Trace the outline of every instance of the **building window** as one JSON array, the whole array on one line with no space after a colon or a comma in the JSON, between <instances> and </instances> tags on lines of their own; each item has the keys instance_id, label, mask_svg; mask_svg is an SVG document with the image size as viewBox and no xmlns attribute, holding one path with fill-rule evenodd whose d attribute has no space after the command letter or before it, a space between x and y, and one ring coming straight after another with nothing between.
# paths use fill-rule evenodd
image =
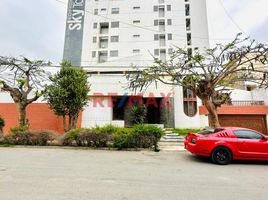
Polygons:
<instances>
[{"instance_id":1,"label":"building window","mask_svg":"<svg viewBox=\"0 0 268 200\"><path fill-rule=\"evenodd\" d=\"M100 51L99 54L99 61L98 59L99 63L104 63L108 61L108 52L106 51Z\"/></svg>"},{"instance_id":2,"label":"building window","mask_svg":"<svg viewBox=\"0 0 268 200\"><path fill-rule=\"evenodd\" d=\"M108 10L106 8L102 8L101 11L102 12L104 12Z\"/></svg>"},{"instance_id":3,"label":"building window","mask_svg":"<svg viewBox=\"0 0 268 200\"><path fill-rule=\"evenodd\" d=\"M93 37L93 43L96 43L97 41L97 37Z\"/></svg>"},{"instance_id":4,"label":"building window","mask_svg":"<svg viewBox=\"0 0 268 200\"><path fill-rule=\"evenodd\" d=\"M108 37L100 37L99 42L99 48L104 49L108 48Z\"/></svg>"},{"instance_id":5,"label":"building window","mask_svg":"<svg viewBox=\"0 0 268 200\"><path fill-rule=\"evenodd\" d=\"M192 48L189 48L187 49L188 55L189 58L193 56L193 53Z\"/></svg>"},{"instance_id":6,"label":"building window","mask_svg":"<svg viewBox=\"0 0 268 200\"><path fill-rule=\"evenodd\" d=\"M98 15L98 9L94 9L94 15Z\"/></svg>"},{"instance_id":7,"label":"building window","mask_svg":"<svg viewBox=\"0 0 268 200\"><path fill-rule=\"evenodd\" d=\"M164 32L165 30L165 20L159 20L159 30L160 32Z\"/></svg>"},{"instance_id":8,"label":"building window","mask_svg":"<svg viewBox=\"0 0 268 200\"><path fill-rule=\"evenodd\" d=\"M119 8L112 8L112 12L110 13L115 14L119 14Z\"/></svg>"},{"instance_id":9,"label":"building window","mask_svg":"<svg viewBox=\"0 0 268 200\"><path fill-rule=\"evenodd\" d=\"M164 49L160 49L160 59L163 63L164 62L166 61L166 50Z\"/></svg>"},{"instance_id":10,"label":"building window","mask_svg":"<svg viewBox=\"0 0 268 200\"><path fill-rule=\"evenodd\" d=\"M154 49L154 54L155 56L159 56L159 54L160 50L158 49Z\"/></svg>"},{"instance_id":11,"label":"building window","mask_svg":"<svg viewBox=\"0 0 268 200\"><path fill-rule=\"evenodd\" d=\"M185 14L186 16L190 16L190 4L186 4L185 7Z\"/></svg>"},{"instance_id":12,"label":"building window","mask_svg":"<svg viewBox=\"0 0 268 200\"><path fill-rule=\"evenodd\" d=\"M160 46L166 46L166 38L165 34L161 34L160 36L159 34Z\"/></svg>"},{"instance_id":13,"label":"building window","mask_svg":"<svg viewBox=\"0 0 268 200\"><path fill-rule=\"evenodd\" d=\"M140 38L140 35L133 35L133 38Z\"/></svg>"},{"instance_id":14,"label":"building window","mask_svg":"<svg viewBox=\"0 0 268 200\"><path fill-rule=\"evenodd\" d=\"M159 8L159 17L165 17L165 7L163 6L159 6L158 10Z\"/></svg>"},{"instance_id":15,"label":"building window","mask_svg":"<svg viewBox=\"0 0 268 200\"><path fill-rule=\"evenodd\" d=\"M183 100L184 112L187 116L192 117L196 115L197 113L197 100L195 94L186 86L184 86L183 89Z\"/></svg>"},{"instance_id":16,"label":"building window","mask_svg":"<svg viewBox=\"0 0 268 200\"><path fill-rule=\"evenodd\" d=\"M135 6L134 8L133 6L133 10L139 10L141 8L139 6Z\"/></svg>"},{"instance_id":17,"label":"building window","mask_svg":"<svg viewBox=\"0 0 268 200\"><path fill-rule=\"evenodd\" d=\"M133 49L133 53L136 54L136 53L140 53L140 49Z\"/></svg>"},{"instance_id":18,"label":"building window","mask_svg":"<svg viewBox=\"0 0 268 200\"><path fill-rule=\"evenodd\" d=\"M119 36L111 36L111 42L119 42Z\"/></svg>"},{"instance_id":19,"label":"building window","mask_svg":"<svg viewBox=\"0 0 268 200\"><path fill-rule=\"evenodd\" d=\"M189 47L192 43L192 38L191 33L187 33L187 45L189 45Z\"/></svg>"},{"instance_id":20,"label":"building window","mask_svg":"<svg viewBox=\"0 0 268 200\"><path fill-rule=\"evenodd\" d=\"M167 11L171 11L171 5L167 5Z\"/></svg>"},{"instance_id":21,"label":"building window","mask_svg":"<svg viewBox=\"0 0 268 200\"><path fill-rule=\"evenodd\" d=\"M140 20L135 20L134 19L133 24L137 24L140 23Z\"/></svg>"},{"instance_id":22,"label":"building window","mask_svg":"<svg viewBox=\"0 0 268 200\"><path fill-rule=\"evenodd\" d=\"M172 34L168 34L168 40L172 40Z\"/></svg>"},{"instance_id":23,"label":"building window","mask_svg":"<svg viewBox=\"0 0 268 200\"><path fill-rule=\"evenodd\" d=\"M159 5L160 4L163 4L164 2L164 0L158 0Z\"/></svg>"},{"instance_id":24,"label":"building window","mask_svg":"<svg viewBox=\"0 0 268 200\"><path fill-rule=\"evenodd\" d=\"M92 58L95 58L96 56L96 51L92 51Z\"/></svg>"},{"instance_id":25,"label":"building window","mask_svg":"<svg viewBox=\"0 0 268 200\"><path fill-rule=\"evenodd\" d=\"M167 25L172 25L172 19L167 19Z\"/></svg>"},{"instance_id":26,"label":"building window","mask_svg":"<svg viewBox=\"0 0 268 200\"><path fill-rule=\"evenodd\" d=\"M118 50L111 50L110 53L110 57L118 57L119 53Z\"/></svg>"},{"instance_id":27,"label":"building window","mask_svg":"<svg viewBox=\"0 0 268 200\"><path fill-rule=\"evenodd\" d=\"M109 30L109 23L100 23L100 34L108 34Z\"/></svg>"},{"instance_id":28,"label":"building window","mask_svg":"<svg viewBox=\"0 0 268 200\"><path fill-rule=\"evenodd\" d=\"M159 34L154 34L154 40L157 40L155 41L159 40Z\"/></svg>"},{"instance_id":29,"label":"building window","mask_svg":"<svg viewBox=\"0 0 268 200\"><path fill-rule=\"evenodd\" d=\"M169 48L168 50L168 54L171 55L173 54L173 48Z\"/></svg>"},{"instance_id":30,"label":"building window","mask_svg":"<svg viewBox=\"0 0 268 200\"><path fill-rule=\"evenodd\" d=\"M97 23L94 23L93 26L94 29L96 29L98 25Z\"/></svg>"},{"instance_id":31,"label":"building window","mask_svg":"<svg viewBox=\"0 0 268 200\"><path fill-rule=\"evenodd\" d=\"M111 28L119 28L119 22L111 22Z\"/></svg>"},{"instance_id":32,"label":"building window","mask_svg":"<svg viewBox=\"0 0 268 200\"><path fill-rule=\"evenodd\" d=\"M186 30L189 31L191 30L191 22L190 18L187 18L186 21Z\"/></svg>"}]
</instances>

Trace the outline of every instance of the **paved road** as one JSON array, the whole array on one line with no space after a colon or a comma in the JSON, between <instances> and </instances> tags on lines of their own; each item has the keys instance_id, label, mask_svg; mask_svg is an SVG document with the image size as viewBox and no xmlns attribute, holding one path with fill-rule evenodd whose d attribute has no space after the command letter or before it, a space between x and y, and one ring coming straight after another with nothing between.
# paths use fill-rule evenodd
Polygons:
<instances>
[{"instance_id":1,"label":"paved road","mask_svg":"<svg viewBox=\"0 0 268 200\"><path fill-rule=\"evenodd\" d=\"M131 199L136 200L148 200L152 199L157 200L197 200L201 199L208 200L226 200L230 199L235 200L245 199L254 200L268 200L268 163L239 162L226 166L219 166L211 164L207 159L200 159L185 152L162 152L158 153L150 152L129 152L59 149L21 148L0 148L0 200L93 200L97 199L102 200L127 200Z\"/></svg>"}]
</instances>

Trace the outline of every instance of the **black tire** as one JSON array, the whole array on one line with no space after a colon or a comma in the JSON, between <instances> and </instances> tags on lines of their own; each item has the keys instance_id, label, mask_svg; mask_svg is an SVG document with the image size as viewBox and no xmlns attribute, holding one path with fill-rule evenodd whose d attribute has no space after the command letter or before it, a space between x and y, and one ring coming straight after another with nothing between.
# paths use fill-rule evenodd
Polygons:
<instances>
[{"instance_id":1,"label":"black tire","mask_svg":"<svg viewBox=\"0 0 268 200\"><path fill-rule=\"evenodd\" d=\"M211 157L212 161L216 164L222 165L226 165L230 163L231 163L232 159L232 153L228 148L224 147L216 147L218 148L214 149L211 155Z\"/></svg>"}]
</instances>

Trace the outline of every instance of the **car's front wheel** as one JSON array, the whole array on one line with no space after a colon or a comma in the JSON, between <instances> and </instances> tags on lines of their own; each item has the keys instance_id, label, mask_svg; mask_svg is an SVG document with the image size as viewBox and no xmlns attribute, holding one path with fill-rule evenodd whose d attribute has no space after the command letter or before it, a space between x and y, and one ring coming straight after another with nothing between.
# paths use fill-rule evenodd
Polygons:
<instances>
[{"instance_id":1,"label":"car's front wheel","mask_svg":"<svg viewBox=\"0 0 268 200\"><path fill-rule=\"evenodd\" d=\"M232 155L231 151L227 148L225 147L217 147L212 153L211 158L214 163L221 165L225 165L229 164L232 160Z\"/></svg>"}]
</instances>

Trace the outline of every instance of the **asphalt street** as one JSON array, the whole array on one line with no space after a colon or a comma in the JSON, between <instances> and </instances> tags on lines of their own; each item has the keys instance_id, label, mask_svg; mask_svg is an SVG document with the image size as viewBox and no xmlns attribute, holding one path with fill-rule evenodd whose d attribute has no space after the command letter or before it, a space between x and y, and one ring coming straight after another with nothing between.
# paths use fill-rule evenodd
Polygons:
<instances>
[{"instance_id":1,"label":"asphalt street","mask_svg":"<svg viewBox=\"0 0 268 200\"><path fill-rule=\"evenodd\" d=\"M146 200L155 199L164 200L213 200L229 199L236 200L268 200L268 162L236 162L227 166L219 166L210 163L208 159L199 158L183 151L179 152L161 152L157 153L148 151L140 152L114 151L80 150L68 149L32 148L0 148L0 200L99 200Z\"/></svg>"}]
</instances>

